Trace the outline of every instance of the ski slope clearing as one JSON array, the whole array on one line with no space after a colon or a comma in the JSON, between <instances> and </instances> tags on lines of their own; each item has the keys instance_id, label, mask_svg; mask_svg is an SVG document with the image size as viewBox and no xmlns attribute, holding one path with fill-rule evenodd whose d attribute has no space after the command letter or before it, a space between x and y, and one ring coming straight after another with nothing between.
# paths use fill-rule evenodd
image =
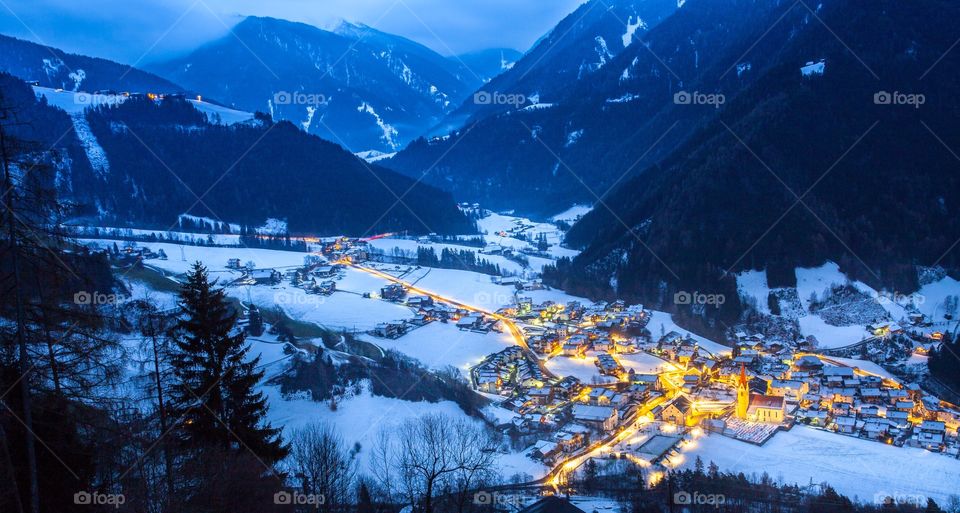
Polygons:
<instances>
[{"instance_id":1,"label":"ski slope clearing","mask_svg":"<svg viewBox=\"0 0 960 513\"><path fill-rule=\"evenodd\" d=\"M768 285L766 271L762 270L752 270L739 273L736 277L738 292L741 297L748 303L752 303L760 313L767 315L771 314L768 300L770 289Z\"/></svg>"},{"instance_id":2,"label":"ski slope clearing","mask_svg":"<svg viewBox=\"0 0 960 513\"><path fill-rule=\"evenodd\" d=\"M809 310L811 296L821 297L826 293L834 286L843 285L849 281L847 277L839 270L839 266L832 262L828 262L821 266L816 268L796 268L797 286L798 294L802 305L805 310Z\"/></svg>"},{"instance_id":3,"label":"ski slope clearing","mask_svg":"<svg viewBox=\"0 0 960 513\"><path fill-rule=\"evenodd\" d=\"M796 268L798 297L805 312L809 312L811 301L814 297L822 299L829 294L832 287L849 284L864 294L864 301L882 304L890 317L896 320L904 318L906 314L902 306L888 300L875 290L861 282L849 280L836 263L827 261L823 266L815 268ZM820 315L808 313L798 319L802 335L816 337L820 348L827 349L852 345L872 336L864 325L835 326L827 323Z\"/></svg>"},{"instance_id":4,"label":"ski slope clearing","mask_svg":"<svg viewBox=\"0 0 960 513\"><path fill-rule=\"evenodd\" d=\"M701 438L696 445L682 451L684 468L693 468L698 455L706 465L713 461L724 471L741 472L759 475L766 472L775 480L802 486L824 482L828 483L841 493L872 504L875 494L920 495L934 499L940 504L945 504L949 495L958 493L957 483L960 478L960 460L916 448L897 447L837 434L804 426L795 426L791 431L778 433L762 447L742 442L717 434Z\"/></svg>"},{"instance_id":5,"label":"ski slope clearing","mask_svg":"<svg viewBox=\"0 0 960 513\"><path fill-rule=\"evenodd\" d=\"M222 106L196 99L187 100L199 111L206 114L208 121L215 124L220 124L229 125L248 122L254 119L254 114L249 112L241 111Z\"/></svg>"},{"instance_id":6,"label":"ski slope clearing","mask_svg":"<svg viewBox=\"0 0 960 513\"><path fill-rule=\"evenodd\" d=\"M573 224L592 210L593 210L593 207L589 205L575 205L570 208L562 212L551 217L550 220L554 222L565 222L569 224Z\"/></svg>"}]
</instances>

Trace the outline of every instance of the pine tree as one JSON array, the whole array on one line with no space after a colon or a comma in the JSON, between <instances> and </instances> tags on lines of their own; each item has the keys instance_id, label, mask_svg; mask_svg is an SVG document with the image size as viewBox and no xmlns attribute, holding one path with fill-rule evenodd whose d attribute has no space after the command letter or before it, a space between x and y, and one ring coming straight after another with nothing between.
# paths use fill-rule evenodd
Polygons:
<instances>
[{"instance_id":1,"label":"pine tree","mask_svg":"<svg viewBox=\"0 0 960 513\"><path fill-rule=\"evenodd\" d=\"M597 489L599 477L599 470L596 462L593 458L589 458L584 466L584 487L588 490L592 490Z\"/></svg>"},{"instance_id":2,"label":"pine tree","mask_svg":"<svg viewBox=\"0 0 960 513\"><path fill-rule=\"evenodd\" d=\"M236 328L237 314L227 302L223 289L215 288L216 283L210 281L205 267L197 261L193 266L180 293L181 318L177 327L176 346L172 364L177 382L171 392L176 418L183 417L179 434L182 442L190 448L213 447L240 452L248 450L269 466L286 457L287 449L278 435L280 431L263 422L267 412L266 398L254 388L264 375L257 369L259 358L248 359L244 333Z\"/></svg>"},{"instance_id":3,"label":"pine tree","mask_svg":"<svg viewBox=\"0 0 960 513\"><path fill-rule=\"evenodd\" d=\"M373 513L375 509L369 488L365 482L361 482L357 494L357 513Z\"/></svg>"}]
</instances>

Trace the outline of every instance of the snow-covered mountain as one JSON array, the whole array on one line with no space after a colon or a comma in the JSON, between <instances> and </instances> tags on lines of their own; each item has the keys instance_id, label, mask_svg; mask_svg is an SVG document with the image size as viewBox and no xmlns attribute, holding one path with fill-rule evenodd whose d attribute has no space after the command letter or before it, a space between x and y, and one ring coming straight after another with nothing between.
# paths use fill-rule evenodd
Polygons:
<instances>
[{"instance_id":1,"label":"snow-covered mountain","mask_svg":"<svg viewBox=\"0 0 960 513\"><path fill-rule=\"evenodd\" d=\"M449 194L385 169L364 162L337 145L306 133L287 121L274 123L268 116L250 114L176 94L154 100L147 97L63 92L47 88L31 87L11 75L0 73L0 94L8 107L17 111L25 127L14 129L14 135L57 150L53 164L56 189L63 204L70 206L72 217L84 219L94 225L152 227L166 229L182 224L183 214L243 226L258 227L280 218L291 232L329 235L404 230L425 233L460 233L472 231L471 224L460 212Z\"/></svg>"},{"instance_id":2,"label":"snow-covered mountain","mask_svg":"<svg viewBox=\"0 0 960 513\"><path fill-rule=\"evenodd\" d=\"M590 0L566 17L508 69L481 88L481 92L524 95L527 100L526 104L547 103L555 104L565 100L573 83L580 81L591 82L594 73L604 67L647 32L673 13L677 8L676 0ZM512 109L511 104L476 102L471 96L444 122L443 127L456 128L465 122Z\"/></svg>"},{"instance_id":3,"label":"snow-covered mountain","mask_svg":"<svg viewBox=\"0 0 960 513\"><path fill-rule=\"evenodd\" d=\"M482 83L482 79L458 62L444 57L418 43L365 26L344 23L331 32L308 25L270 18L248 17L233 28L232 33L206 44L184 57L151 66L151 70L243 110L270 112L276 120L289 120L307 131L356 151L395 151L433 125Z\"/></svg>"},{"instance_id":4,"label":"snow-covered mountain","mask_svg":"<svg viewBox=\"0 0 960 513\"><path fill-rule=\"evenodd\" d=\"M460 200L547 216L580 201L598 205L569 232L568 242L586 250L552 280L566 289L593 296L618 294L665 307L675 291L710 290L734 299L735 287L725 271L765 268L778 284L797 267L817 267L827 260L837 262L844 273L879 289L916 290L915 265L957 267L957 253L949 251L960 234L949 193L958 186L953 149L960 145L950 120L959 109L956 82L948 73L957 65L949 26L960 18L960 10L936 0L911 2L883 1L870 10L851 0L834 0L815 5L749 0L689 0L664 21L623 40L632 42L600 66L553 75L561 92L549 98L540 92L538 108L503 106L493 113L474 109L473 120L447 137L417 141L383 164L454 191ZM517 74L530 55L485 87L493 89ZM735 318L739 306L730 300L723 308ZM563 33L561 24L544 41ZM505 91L532 92L526 87Z\"/></svg>"},{"instance_id":5,"label":"snow-covered mountain","mask_svg":"<svg viewBox=\"0 0 960 513\"><path fill-rule=\"evenodd\" d=\"M668 299L677 290L709 290L735 297L730 271L765 269L773 287L792 286L795 267L817 267L830 259L847 275L874 288L908 292L919 289L918 266L944 267L956 274L960 255L950 250L960 236L956 203L947 192L960 189L954 151L960 144L954 121L960 113L960 97L953 70L960 65L960 56L948 51L953 26L960 20L960 9L935 0L878 1L871 10L852 0L836 0L809 7L734 0L689 0L677 15L650 35L651 47L685 82L659 114L665 123L696 123L671 154L625 178L604 197L606 207L594 209L572 228L568 240L587 248L565 275L569 283L615 282L620 293ZM625 171L658 137L637 131L630 137L641 144L614 146L606 161ZM656 78L647 76L626 83L635 90L649 91ZM681 51L671 52L698 27L711 27ZM722 105L710 105L710 94L722 96ZM666 136L671 140L685 132L675 130ZM669 81L665 76L658 81L663 89ZM650 103L643 95L634 104Z\"/></svg>"},{"instance_id":6,"label":"snow-covered mountain","mask_svg":"<svg viewBox=\"0 0 960 513\"><path fill-rule=\"evenodd\" d=\"M61 50L6 36L0 34L0 70L28 81L35 81L41 86L69 91L88 91L109 90L135 92L169 93L182 91L181 87L160 77L132 67L104 59L66 53Z\"/></svg>"},{"instance_id":7,"label":"snow-covered mountain","mask_svg":"<svg viewBox=\"0 0 960 513\"><path fill-rule=\"evenodd\" d=\"M671 123L655 115L660 106L670 106L677 81L649 50L647 39L678 9L674 0L621 0L614 2L589 1L558 24L510 69L484 85L430 133L437 138L417 140L385 164L411 176L426 176L426 180L451 190L466 200L477 201L496 209L516 209L530 215L552 215L577 202L592 203L596 201L562 162L578 171L594 187L613 183L624 171L602 163L609 150L637 136L626 149L650 147ZM643 157L652 161L682 138L678 129ZM673 44L680 52L688 36L675 31L664 45ZM641 102L627 102L634 94L646 98Z\"/></svg>"}]
</instances>

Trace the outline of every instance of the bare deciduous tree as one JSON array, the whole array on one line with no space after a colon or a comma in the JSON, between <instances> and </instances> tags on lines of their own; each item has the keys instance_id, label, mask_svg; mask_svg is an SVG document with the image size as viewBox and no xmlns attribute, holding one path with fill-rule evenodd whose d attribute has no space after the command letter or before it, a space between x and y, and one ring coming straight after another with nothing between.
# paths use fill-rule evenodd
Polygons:
<instances>
[{"instance_id":1,"label":"bare deciduous tree","mask_svg":"<svg viewBox=\"0 0 960 513\"><path fill-rule=\"evenodd\" d=\"M356 461L355 454L348 450L341 436L330 426L322 424L311 424L293 433L291 441L291 459L295 476L301 481L303 492L323 497L323 503L318 509L325 512L338 511L351 503L356 477Z\"/></svg>"},{"instance_id":2,"label":"bare deciduous tree","mask_svg":"<svg viewBox=\"0 0 960 513\"><path fill-rule=\"evenodd\" d=\"M493 474L496 442L481 424L466 419L437 414L428 414L405 422L388 436L382 434L374 451L374 466L380 485L425 513L432 513L442 501L445 511L455 510L462 512L467 508L471 492L489 481Z\"/></svg>"}]
</instances>

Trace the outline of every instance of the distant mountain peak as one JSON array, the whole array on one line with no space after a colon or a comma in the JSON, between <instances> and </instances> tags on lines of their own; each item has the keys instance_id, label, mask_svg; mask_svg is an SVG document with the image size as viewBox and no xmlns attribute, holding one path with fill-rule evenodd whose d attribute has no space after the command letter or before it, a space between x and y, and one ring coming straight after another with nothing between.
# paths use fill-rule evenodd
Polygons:
<instances>
[{"instance_id":1,"label":"distant mountain peak","mask_svg":"<svg viewBox=\"0 0 960 513\"><path fill-rule=\"evenodd\" d=\"M153 70L243 110L270 112L277 120L288 120L307 131L357 151L373 150L394 151L422 134L457 105L481 83L468 69L407 38L383 32L363 24L342 21L331 30L275 18L250 16L234 27L233 34L208 43L186 56L153 66Z\"/></svg>"}]
</instances>

